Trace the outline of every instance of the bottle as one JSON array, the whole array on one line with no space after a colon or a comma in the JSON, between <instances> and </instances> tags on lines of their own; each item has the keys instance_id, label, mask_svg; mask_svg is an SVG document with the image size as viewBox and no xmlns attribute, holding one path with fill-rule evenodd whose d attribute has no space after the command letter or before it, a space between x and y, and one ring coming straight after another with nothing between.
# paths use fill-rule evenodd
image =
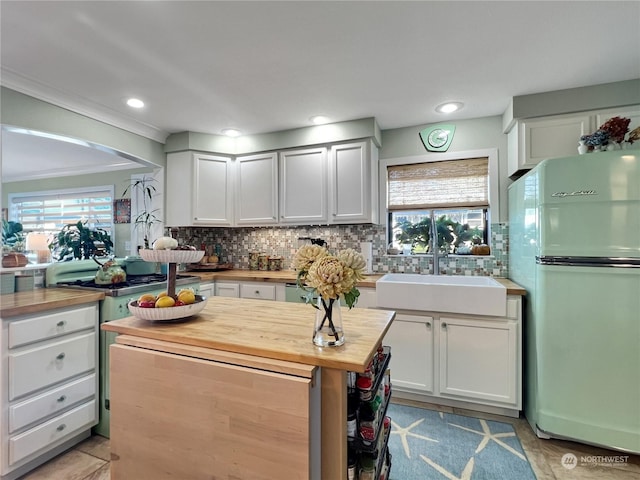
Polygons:
<instances>
[{"instance_id":1,"label":"bottle","mask_svg":"<svg viewBox=\"0 0 640 480\"><path fill-rule=\"evenodd\" d=\"M358 429L360 437L364 440L370 442L375 440L376 434L376 427L375 423L376 415L372 407L368 401L360 404L359 415L359 422Z\"/></svg>"},{"instance_id":2,"label":"bottle","mask_svg":"<svg viewBox=\"0 0 640 480\"><path fill-rule=\"evenodd\" d=\"M347 436L350 438L356 438L358 435L357 410L357 398L349 397L348 402L347 425Z\"/></svg>"},{"instance_id":3,"label":"bottle","mask_svg":"<svg viewBox=\"0 0 640 480\"><path fill-rule=\"evenodd\" d=\"M348 451L348 463L347 468L348 480L358 480L357 461L357 457L353 449L349 448Z\"/></svg>"}]
</instances>

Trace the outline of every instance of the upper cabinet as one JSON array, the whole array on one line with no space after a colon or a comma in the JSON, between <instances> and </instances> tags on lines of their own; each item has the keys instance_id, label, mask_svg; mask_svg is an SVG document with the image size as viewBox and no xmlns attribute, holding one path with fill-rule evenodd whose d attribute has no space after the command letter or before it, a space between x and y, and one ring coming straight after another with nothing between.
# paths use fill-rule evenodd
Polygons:
<instances>
[{"instance_id":1,"label":"upper cabinet","mask_svg":"<svg viewBox=\"0 0 640 480\"><path fill-rule=\"evenodd\" d=\"M278 223L278 159L276 153L267 153L265 154L237 157L236 164L235 225L272 225Z\"/></svg>"},{"instance_id":2,"label":"upper cabinet","mask_svg":"<svg viewBox=\"0 0 640 480\"><path fill-rule=\"evenodd\" d=\"M631 118L630 130L640 126L640 106L594 111L518 120L508 133L508 176L514 176L532 168L544 159L576 155L578 154L577 148L580 137L593 132L610 118L617 116Z\"/></svg>"},{"instance_id":3,"label":"upper cabinet","mask_svg":"<svg viewBox=\"0 0 640 480\"><path fill-rule=\"evenodd\" d=\"M233 162L231 157L208 155L189 152L167 154L167 192L166 225L171 226L233 226Z\"/></svg>"},{"instance_id":4,"label":"upper cabinet","mask_svg":"<svg viewBox=\"0 0 640 480\"><path fill-rule=\"evenodd\" d=\"M167 191L166 226L244 226L378 223L378 150L372 140L242 156L232 157L185 152L167 154Z\"/></svg>"},{"instance_id":5,"label":"upper cabinet","mask_svg":"<svg viewBox=\"0 0 640 480\"><path fill-rule=\"evenodd\" d=\"M280 222L291 224L327 224L327 178L328 174L327 157L327 148L321 147L280 152L280 182L279 186L280 198Z\"/></svg>"},{"instance_id":6,"label":"upper cabinet","mask_svg":"<svg viewBox=\"0 0 640 480\"><path fill-rule=\"evenodd\" d=\"M330 149L330 164L329 201L330 216L329 221L333 223L377 223L377 173L378 155L377 148L369 141L337 145Z\"/></svg>"}]
</instances>

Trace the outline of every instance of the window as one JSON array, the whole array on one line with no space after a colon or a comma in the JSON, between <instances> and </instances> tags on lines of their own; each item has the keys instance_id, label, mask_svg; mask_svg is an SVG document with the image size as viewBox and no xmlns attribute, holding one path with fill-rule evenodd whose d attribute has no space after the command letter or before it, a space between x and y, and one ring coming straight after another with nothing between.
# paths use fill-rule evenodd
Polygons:
<instances>
[{"instance_id":1,"label":"window","mask_svg":"<svg viewBox=\"0 0 640 480\"><path fill-rule=\"evenodd\" d=\"M456 253L459 247L468 247L473 243L487 243L488 233L489 183L489 157L484 157L449 160L393 165L387 166L387 192L389 219L389 242L397 245L411 244L413 253L426 253L430 251L429 239L431 238L432 222L435 221L438 237L438 245L440 250L447 253Z\"/></svg>"},{"instance_id":2,"label":"window","mask_svg":"<svg viewBox=\"0 0 640 480\"><path fill-rule=\"evenodd\" d=\"M55 235L65 224L76 223L80 220L85 221L93 228L102 228L113 237L113 203L114 191L113 186L101 186L88 188L13 194L9 195L9 218L22 224L25 232L36 231Z\"/></svg>"}]
</instances>

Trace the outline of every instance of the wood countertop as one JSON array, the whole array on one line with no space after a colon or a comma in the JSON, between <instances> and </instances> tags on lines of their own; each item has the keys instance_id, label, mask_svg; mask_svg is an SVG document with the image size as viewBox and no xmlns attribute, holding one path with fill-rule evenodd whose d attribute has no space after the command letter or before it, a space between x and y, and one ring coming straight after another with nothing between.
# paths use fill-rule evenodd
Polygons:
<instances>
[{"instance_id":1,"label":"wood countertop","mask_svg":"<svg viewBox=\"0 0 640 480\"><path fill-rule=\"evenodd\" d=\"M272 271L260 271L239 269L214 272L189 271L189 274L200 276L202 282L225 281L245 281L262 282L285 283L295 283L296 279L296 272L292 270ZM494 277L494 279L504 285L507 289L507 295L526 295L526 290L514 282L506 278L498 278ZM367 275L364 280L358 283L358 287L363 287L376 288L376 283L384 274Z\"/></svg>"},{"instance_id":2,"label":"wood countertop","mask_svg":"<svg viewBox=\"0 0 640 480\"><path fill-rule=\"evenodd\" d=\"M222 297L210 297L201 313L182 323L153 322L131 317L101 324L103 330L145 338L262 357L342 370L363 372L386 333L395 315L393 311L341 308L346 340L344 346L321 348L313 345L312 339L315 311L311 306L303 304Z\"/></svg>"},{"instance_id":3,"label":"wood countertop","mask_svg":"<svg viewBox=\"0 0 640 480\"><path fill-rule=\"evenodd\" d=\"M7 318L27 314L36 313L59 308L96 302L104 299L104 293L91 291L61 288L42 288L28 291L7 294L0 296L0 318Z\"/></svg>"}]
</instances>

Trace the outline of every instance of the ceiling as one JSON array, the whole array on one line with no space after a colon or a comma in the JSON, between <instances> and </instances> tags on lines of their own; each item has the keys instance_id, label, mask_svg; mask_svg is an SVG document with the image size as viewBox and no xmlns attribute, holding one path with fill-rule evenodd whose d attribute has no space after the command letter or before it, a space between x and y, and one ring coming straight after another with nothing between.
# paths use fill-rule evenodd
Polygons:
<instances>
[{"instance_id":1,"label":"ceiling","mask_svg":"<svg viewBox=\"0 0 640 480\"><path fill-rule=\"evenodd\" d=\"M311 116L321 114L335 122L375 116L382 130L453 120L501 115L513 96L640 78L640 2L636 1L511 1L375 1L295 1L291 2L145 1L104 2L86 1L0 1L1 83L5 86L162 142L169 133L188 131L218 134L225 128L236 128L249 135L309 126ZM444 101L464 101L464 109L447 117L433 109ZM124 100L135 95L147 104L138 111L126 106ZM3 181L13 157L3 144ZM46 154L53 164L55 150L48 147Z\"/></svg>"}]
</instances>

